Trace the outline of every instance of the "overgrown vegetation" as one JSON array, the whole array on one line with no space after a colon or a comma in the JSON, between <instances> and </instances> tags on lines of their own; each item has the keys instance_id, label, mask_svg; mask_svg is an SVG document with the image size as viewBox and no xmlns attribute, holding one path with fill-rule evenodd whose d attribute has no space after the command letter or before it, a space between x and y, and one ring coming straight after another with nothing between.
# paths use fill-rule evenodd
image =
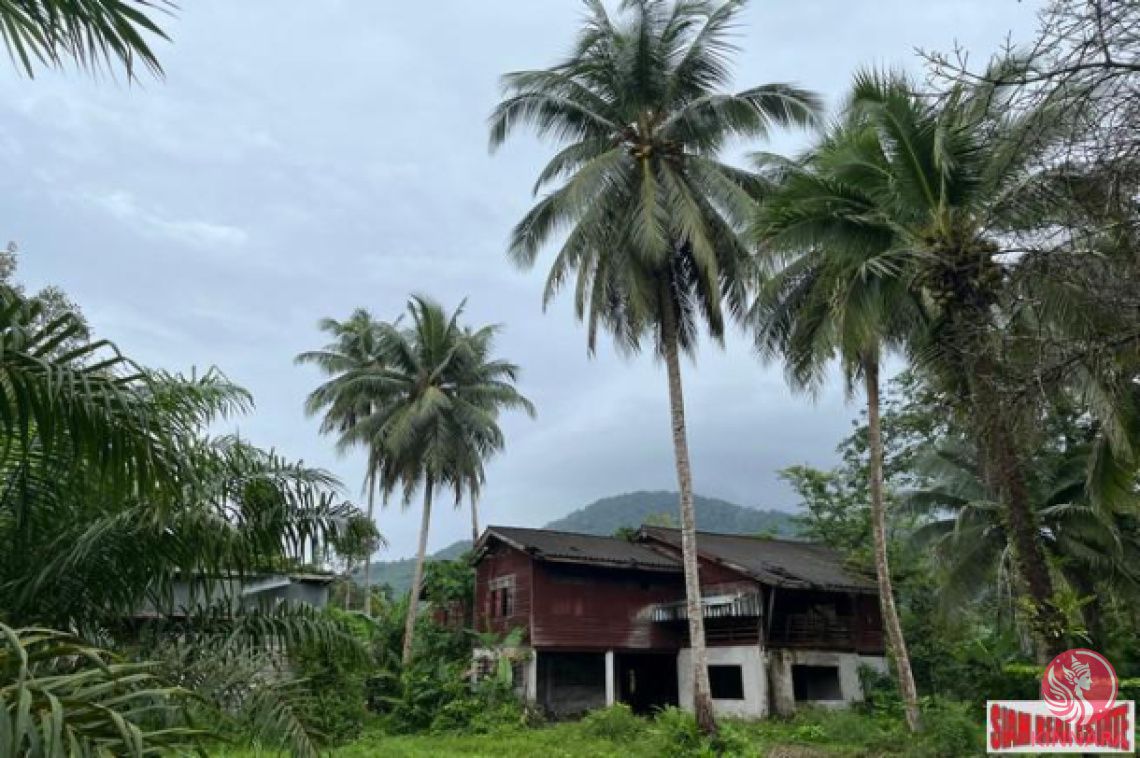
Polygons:
<instances>
[{"instance_id":1,"label":"overgrown vegetation","mask_svg":"<svg viewBox=\"0 0 1140 758\"><path fill-rule=\"evenodd\" d=\"M551 68L508 74L490 125L493 147L525 125L559 144L535 188L553 187L513 229L510 257L531 267L547 242L562 241L544 291L547 302L574 277L576 310L593 351L599 327L627 352L649 344L666 365L682 529L691 537L696 525L679 354L695 354L700 332L719 342L734 318L753 333L759 353L782 361L795 388L816 389L836 361L850 390L861 384L868 407L831 472L796 466L784 472L805 503L800 529L878 577L894 672L866 678L863 706L754 723L713 723L692 539L683 550L695 673L693 714L671 708L643 720L619 705L570 724L548 725L516 699L509 656L475 677L472 648L522 643L482 638L471 630L472 573L466 560L424 565L434 492L467 496L474 533L486 460L504 448L499 412L534 409L515 387L518 367L493 355L494 327L472 328L428 298L412 297L405 321L377 322L363 309L344 322L321 322L333 343L299 358L327 374L307 405L341 446L366 450L366 514L346 499L332 475L212 429L252 408L253 398L215 369L183 375L141 367L93 333L76 306L54 288L30 295L15 282L13 249L0 257L0 723L2 755L152 754L161 750L374 754L745 756L769 753L955 756L978 752L983 700L1034 698L1044 661L1069 645L1093 645L1116 664L1123 698L1140 696L1140 511L1136 508L1140 450L1139 81L1140 4L1057 0L1044 9L1038 38L971 70L964 55L926 54L928 82L891 70L863 70L829 124L814 93L786 83L727 93L738 1L625 0L612 9L592 0L570 57ZM166 1L0 2L0 34L16 66L29 75L43 65L162 72L149 40L166 37L154 20ZM353 585L354 569L383 542L374 525L373 498L423 493L423 522L411 592L394 596ZM243 600L246 580L335 567L342 574L337 609ZM814 128L815 142L799 157L762 155L747 169L719 160L729 139L762 139L774 125ZM892 383L879 380L892 358L907 367Z\"/></svg>"}]
</instances>

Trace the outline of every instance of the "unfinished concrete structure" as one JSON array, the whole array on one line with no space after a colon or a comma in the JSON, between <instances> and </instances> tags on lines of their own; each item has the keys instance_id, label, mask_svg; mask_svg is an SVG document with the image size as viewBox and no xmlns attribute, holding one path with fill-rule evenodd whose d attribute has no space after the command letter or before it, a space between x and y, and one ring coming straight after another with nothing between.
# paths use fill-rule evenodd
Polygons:
<instances>
[{"instance_id":1,"label":"unfinished concrete structure","mask_svg":"<svg viewBox=\"0 0 1140 758\"><path fill-rule=\"evenodd\" d=\"M523 644L509 651L478 650L475 657L489 665L500 653L511 655L519 695L554 716L568 716L621 701L640 713L669 705L692 706L692 670L678 530L644 526L632 540L529 529L491 526L476 544L476 630L503 634L521 629ZM697 539L712 696L718 714L751 717L792 713L799 704L843 705L863 698L858 669L864 666L885 671L881 620L874 581L844 568L833 550L810 543L745 536L700 533Z\"/></svg>"}]
</instances>

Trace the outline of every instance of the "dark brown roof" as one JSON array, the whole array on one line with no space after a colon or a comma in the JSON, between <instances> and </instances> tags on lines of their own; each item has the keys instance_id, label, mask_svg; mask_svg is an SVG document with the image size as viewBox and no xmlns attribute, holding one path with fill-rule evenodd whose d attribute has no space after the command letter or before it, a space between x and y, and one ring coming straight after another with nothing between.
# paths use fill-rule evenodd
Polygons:
<instances>
[{"instance_id":1,"label":"dark brown roof","mask_svg":"<svg viewBox=\"0 0 1140 758\"><path fill-rule=\"evenodd\" d=\"M484 533L476 546L477 553L483 548L489 538L494 537L541 560L560 562L581 563L615 567L677 572L681 571L681 564L671 556L658 551L645 544L633 543L623 539L538 529L490 526Z\"/></svg>"},{"instance_id":2,"label":"dark brown roof","mask_svg":"<svg viewBox=\"0 0 1140 758\"><path fill-rule=\"evenodd\" d=\"M769 585L780 587L837 591L876 592L876 584L871 578L845 568L841 557L833 549L814 543L740 535L733 535L699 532L697 540L698 552L700 556ZM643 540L657 541L680 550L680 531L675 529L643 526L639 533Z\"/></svg>"}]
</instances>

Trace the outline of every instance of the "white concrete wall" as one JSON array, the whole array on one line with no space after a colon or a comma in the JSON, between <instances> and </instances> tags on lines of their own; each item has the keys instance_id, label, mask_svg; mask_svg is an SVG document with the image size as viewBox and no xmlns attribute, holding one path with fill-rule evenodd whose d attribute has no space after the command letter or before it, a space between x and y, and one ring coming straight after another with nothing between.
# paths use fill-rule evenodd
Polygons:
<instances>
[{"instance_id":1,"label":"white concrete wall","mask_svg":"<svg viewBox=\"0 0 1140 758\"><path fill-rule=\"evenodd\" d=\"M773 688L772 699L775 712L785 715L791 712L795 706L792 671L793 665L832 666L837 668L842 699L810 701L814 705L829 707L842 707L854 702L861 702L864 698L859 673L860 667L867 666L881 672L887 671L886 659L881 656L865 656L854 653L811 650L778 649L768 651L768 663L772 670L770 675Z\"/></svg>"},{"instance_id":2,"label":"white concrete wall","mask_svg":"<svg viewBox=\"0 0 1140 758\"><path fill-rule=\"evenodd\" d=\"M768 687L764 654L758 645L707 648L708 665L741 665L744 700L713 699L714 712L718 715L756 718L765 716L768 712ZM693 677L694 673L691 648L684 648L679 651L678 662L679 701L682 708L691 711L693 704Z\"/></svg>"}]
</instances>

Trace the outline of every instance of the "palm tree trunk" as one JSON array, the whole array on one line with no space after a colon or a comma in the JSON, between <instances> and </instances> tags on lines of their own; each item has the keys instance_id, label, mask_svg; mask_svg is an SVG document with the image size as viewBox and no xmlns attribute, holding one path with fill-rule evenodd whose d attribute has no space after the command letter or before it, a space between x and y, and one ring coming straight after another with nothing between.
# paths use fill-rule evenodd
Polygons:
<instances>
[{"instance_id":1,"label":"palm tree trunk","mask_svg":"<svg viewBox=\"0 0 1140 758\"><path fill-rule=\"evenodd\" d=\"M344 606L346 611L351 610L352 588L352 570L353 564L351 560L346 561L345 582L345 595Z\"/></svg>"},{"instance_id":2,"label":"palm tree trunk","mask_svg":"<svg viewBox=\"0 0 1140 758\"><path fill-rule=\"evenodd\" d=\"M474 497L472 497L470 506L471 506L472 540L472 548L478 540L479 536L478 514L476 501Z\"/></svg>"},{"instance_id":3,"label":"palm tree trunk","mask_svg":"<svg viewBox=\"0 0 1140 758\"><path fill-rule=\"evenodd\" d=\"M683 393L679 359L677 328L671 298L662 298L662 346L667 370L672 433L680 498L682 553L686 592L686 606L693 665L693 707L699 729L706 734L714 734L717 730L712 704L700 587L691 471L685 423Z\"/></svg>"},{"instance_id":4,"label":"palm tree trunk","mask_svg":"<svg viewBox=\"0 0 1140 758\"><path fill-rule=\"evenodd\" d=\"M419 596L421 590L429 531L433 489L430 477L425 484L425 496L422 515L416 564L409 598L402 653L402 661L405 666L410 663L412 656L415 626L417 618Z\"/></svg>"},{"instance_id":5,"label":"palm tree trunk","mask_svg":"<svg viewBox=\"0 0 1140 758\"><path fill-rule=\"evenodd\" d=\"M370 552L365 561L363 580L364 586L364 591L363 614L371 618L372 585L371 587L371 568L372 556ZM374 524L374 502L375 486L374 475L371 470L366 479L368 488L367 507L367 516L370 524Z\"/></svg>"},{"instance_id":6,"label":"palm tree trunk","mask_svg":"<svg viewBox=\"0 0 1140 758\"><path fill-rule=\"evenodd\" d=\"M472 581L470 597L464 610L464 617L466 625L470 628L474 629L474 622L475 610L477 603L478 592L476 583ZM472 555L480 534L478 524L478 520L477 501L473 496L471 502L472 534Z\"/></svg>"},{"instance_id":7,"label":"palm tree trunk","mask_svg":"<svg viewBox=\"0 0 1140 758\"><path fill-rule=\"evenodd\" d=\"M921 730L921 719L912 669L894 598L888 559L883 478L883 449L881 433L879 373L878 357L865 359L863 366L867 399L869 451L869 486L874 553L881 611L891 654L895 662L900 692L903 699L908 727L913 733Z\"/></svg>"},{"instance_id":8,"label":"palm tree trunk","mask_svg":"<svg viewBox=\"0 0 1140 758\"><path fill-rule=\"evenodd\" d=\"M1023 588L1028 594L1033 606L1033 629L1039 645L1039 658L1044 662L1066 650L1064 636L1065 622L1054 601L1054 588L1051 574L1038 538L1038 527L1031 502L1023 464L1005 406L997 400L999 393L983 375L975 413L982 422L979 448L983 455L983 469L987 486L1004 508L1015 563Z\"/></svg>"}]
</instances>

